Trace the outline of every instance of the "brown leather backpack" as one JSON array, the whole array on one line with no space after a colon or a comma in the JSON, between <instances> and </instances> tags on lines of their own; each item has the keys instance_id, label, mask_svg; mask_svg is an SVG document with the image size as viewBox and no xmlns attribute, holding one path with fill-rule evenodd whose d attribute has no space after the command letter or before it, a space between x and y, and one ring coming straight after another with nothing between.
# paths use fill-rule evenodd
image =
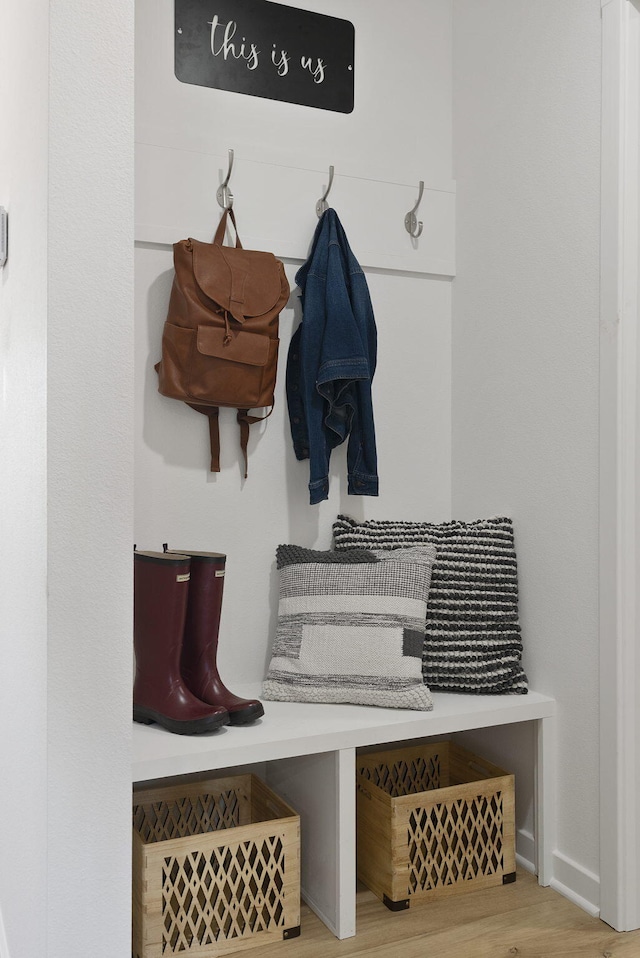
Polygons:
<instances>
[{"instance_id":1,"label":"brown leather backpack","mask_svg":"<svg viewBox=\"0 0 640 958\"><path fill-rule=\"evenodd\" d=\"M243 249L236 230L236 247L222 246L228 215L236 228L234 212L228 208L222 216L212 244L189 239L173 244L175 273L162 343L162 360L155 367L159 377L159 392L165 396L182 401L209 418L212 472L220 472L218 416L219 407L237 407L241 443L247 476L247 445L250 425L269 416L273 409L277 366L279 313L288 300L290 289L282 264L272 253ZM264 417L249 416L249 409L272 407Z\"/></svg>"}]
</instances>

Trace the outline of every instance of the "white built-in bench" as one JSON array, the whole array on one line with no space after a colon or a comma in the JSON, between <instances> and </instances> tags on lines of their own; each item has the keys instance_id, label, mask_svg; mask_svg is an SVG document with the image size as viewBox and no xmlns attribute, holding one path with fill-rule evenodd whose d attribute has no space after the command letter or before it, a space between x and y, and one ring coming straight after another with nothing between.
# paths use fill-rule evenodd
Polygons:
<instances>
[{"instance_id":1,"label":"white built-in bench","mask_svg":"<svg viewBox=\"0 0 640 958\"><path fill-rule=\"evenodd\" d=\"M154 726L134 725L132 779L134 783L206 771L215 771L250 765L264 765L262 771L270 785L300 813L303 842L301 885L303 898L339 939L355 936L356 865L355 860L355 768L356 748L435 736L444 736L463 731L533 721L537 722L535 841L539 884L549 884L554 822L555 701L547 696L531 691L525 696L481 696L435 693L433 712L420 712L345 705L324 705L265 702L265 717L249 727L226 727L207 736L177 736ZM259 688L233 689L250 698L259 694Z\"/></svg>"}]
</instances>

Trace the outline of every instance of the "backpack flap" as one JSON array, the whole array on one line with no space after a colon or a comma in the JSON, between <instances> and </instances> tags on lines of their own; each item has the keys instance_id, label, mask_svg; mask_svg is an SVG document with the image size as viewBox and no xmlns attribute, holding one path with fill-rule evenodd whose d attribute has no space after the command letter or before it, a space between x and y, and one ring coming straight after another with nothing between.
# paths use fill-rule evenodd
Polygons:
<instances>
[{"instance_id":1,"label":"backpack flap","mask_svg":"<svg viewBox=\"0 0 640 958\"><path fill-rule=\"evenodd\" d=\"M237 322L242 323L248 318L262 316L275 308L281 297L281 284L279 264L274 255L268 252L245 250L241 248L226 247L190 240L193 250L193 273L199 288L205 296L229 312Z\"/></svg>"}]
</instances>

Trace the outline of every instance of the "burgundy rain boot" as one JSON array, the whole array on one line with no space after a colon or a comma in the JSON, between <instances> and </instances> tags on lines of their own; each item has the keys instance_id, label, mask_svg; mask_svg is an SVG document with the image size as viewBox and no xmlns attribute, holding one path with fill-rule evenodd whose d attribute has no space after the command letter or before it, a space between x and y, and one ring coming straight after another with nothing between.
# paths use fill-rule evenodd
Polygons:
<instances>
[{"instance_id":1,"label":"burgundy rain boot","mask_svg":"<svg viewBox=\"0 0 640 958\"><path fill-rule=\"evenodd\" d=\"M134 551L134 645L136 657L136 675L134 687L134 721L144 724L155 722L171 732L190 735L212 731L229 722L229 716L224 706L207 704L197 698L185 685L180 669L180 661L190 580L190 559L184 555Z\"/></svg>"},{"instance_id":2,"label":"burgundy rain boot","mask_svg":"<svg viewBox=\"0 0 640 958\"><path fill-rule=\"evenodd\" d=\"M226 555L218 553L196 552L187 550L183 553L191 558L191 579L181 664L182 674L188 687L197 697L211 705L220 705L228 710L230 725L245 725L264 715L264 708L260 700L239 698L227 689L220 678L217 666L217 648L224 582Z\"/></svg>"}]
</instances>

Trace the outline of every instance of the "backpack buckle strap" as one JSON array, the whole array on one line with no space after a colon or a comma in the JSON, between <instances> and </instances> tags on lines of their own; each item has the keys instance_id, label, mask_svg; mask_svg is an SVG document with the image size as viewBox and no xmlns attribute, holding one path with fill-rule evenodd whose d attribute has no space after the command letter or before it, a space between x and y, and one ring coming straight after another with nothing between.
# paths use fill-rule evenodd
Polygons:
<instances>
[{"instance_id":1,"label":"backpack buckle strap","mask_svg":"<svg viewBox=\"0 0 640 958\"><path fill-rule=\"evenodd\" d=\"M237 321L243 323L245 318L241 308L244 303L245 297L245 288L248 277L248 271L236 267L232 269L230 299L230 311Z\"/></svg>"}]
</instances>

